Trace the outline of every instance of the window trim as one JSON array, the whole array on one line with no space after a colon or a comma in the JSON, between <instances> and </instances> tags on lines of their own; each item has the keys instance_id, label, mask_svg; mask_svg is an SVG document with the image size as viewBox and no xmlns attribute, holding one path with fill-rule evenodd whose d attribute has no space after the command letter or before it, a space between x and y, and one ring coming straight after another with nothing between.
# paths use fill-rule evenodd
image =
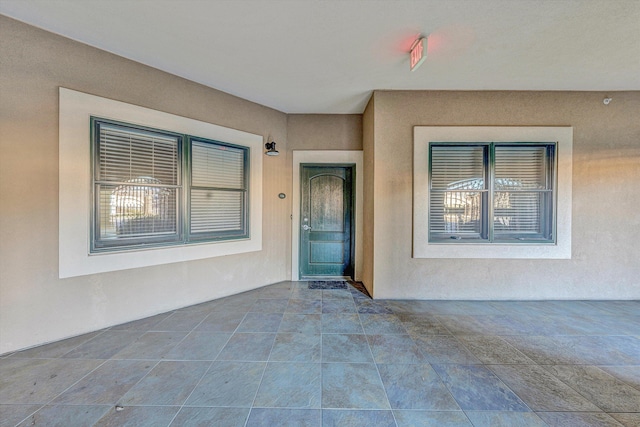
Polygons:
<instances>
[{"instance_id":1,"label":"window trim","mask_svg":"<svg viewBox=\"0 0 640 427\"><path fill-rule=\"evenodd\" d=\"M59 88L59 262L58 277L63 278L193 260L258 251L262 250L262 156L263 136L221 126L67 89ZM91 157L89 139L89 119L91 115L127 123L134 123L158 129L170 129L175 132L193 135L216 141L223 141L250 148L249 204L251 208L248 214L251 231L249 239L199 242L186 245L167 246L112 252L90 253L91 207L93 201L91 191Z\"/></svg>"},{"instance_id":2,"label":"window trim","mask_svg":"<svg viewBox=\"0 0 640 427\"><path fill-rule=\"evenodd\" d=\"M414 131L414 172L413 247L413 258L492 258L515 259L571 259L571 214L573 127L531 127L509 126L415 126ZM542 142L557 142L556 157L556 223L555 244L549 243L528 242L515 244L504 242L464 244L446 244L429 242L429 142L471 143L486 142L506 142L513 143L515 141Z\"/></svg>"}]
</instances>

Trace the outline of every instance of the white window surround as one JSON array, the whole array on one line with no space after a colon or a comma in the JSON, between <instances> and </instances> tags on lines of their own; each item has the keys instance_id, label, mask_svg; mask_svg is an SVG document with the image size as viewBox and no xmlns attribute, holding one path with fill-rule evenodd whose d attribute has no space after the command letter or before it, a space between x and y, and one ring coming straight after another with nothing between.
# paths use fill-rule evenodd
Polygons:
<instances>
[{"instance_id":1,"label":"white window surround","mask_svg":"<svg viewBox=\"0 0 640 427\"><path fill-rule=\"evenodd\" d=\"M530 127L508 126L414 126L414 160L413 183L414 188L413 213L413 258L488 258L523 259L571 259L572 163L573 127ZM556 228L556 244L492 244L429 243L429 221L428 217L429 207L429 178L428 171L430 142L557 142Z\"/></svg>"},{"instance_id":2,"label":"white window surround","mask_svg":"<svg viewBox=\"0 0 640 427\"><path fill-rule=\"evenodd\" d=\"M245 132L75 91L60 87L59 95L59 277L63 278L192 260L257 251L262 250L262 153L263 137ZM90 254L90 228L91 190L90 119L92 115L108 119L177 132L249 147L250 151L250 181L249 186L250 202L250 239L185 245L122 252Z\"/></svg>"},{"instance_id":3,"label":"white window surround","mask_svg":"<svg viewBox=\"0 0 640 427\"><path fill-rule=\"evenodd\" d=\"M305 163L318 164L355 164L355 204L354 208L355 230L355 246L354 279L359 281L363 263L363 251L362 246L363 224L363 152L354 150L293 150L293 174L292 211L292 280L299 280L299 252L300 230L300 165Z\"/></svg>"}]
</instances>

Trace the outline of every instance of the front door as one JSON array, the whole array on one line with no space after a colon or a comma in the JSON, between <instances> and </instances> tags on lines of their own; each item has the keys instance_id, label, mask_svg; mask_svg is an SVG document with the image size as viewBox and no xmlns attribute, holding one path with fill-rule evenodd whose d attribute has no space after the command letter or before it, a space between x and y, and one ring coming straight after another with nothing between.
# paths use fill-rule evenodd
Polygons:
<instances>
[{"instance_id":1,"label":"front door","mask_svg":"<svg viewBox=\"0 0 640 427\"><path fill-rule=\"evenodd\" d=\"M353 215L352 211L353 201L353 177L354 165L309 165L301 164L301 171L300 254L300 278L307 278L320 276L337 277L353 277Z\"/></svg>"}]
</instances>

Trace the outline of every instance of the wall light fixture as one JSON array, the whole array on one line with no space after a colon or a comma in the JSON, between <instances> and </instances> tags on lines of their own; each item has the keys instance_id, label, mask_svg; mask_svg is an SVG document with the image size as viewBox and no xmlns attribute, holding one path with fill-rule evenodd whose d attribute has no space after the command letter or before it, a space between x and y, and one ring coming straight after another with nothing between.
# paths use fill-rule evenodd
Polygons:
<instances>
[{"instance_id":1,"label":"wall light fixture","mask_svg":"<svg viewBox=\"0 0 640 427\"><path fill-rule=\"evenodd\" d=\"M273 141L265 144L266 151L265 154L269 156L277 156L280 154L279 153L276 149L276 143Z\"/></svg>"}]
</instances>

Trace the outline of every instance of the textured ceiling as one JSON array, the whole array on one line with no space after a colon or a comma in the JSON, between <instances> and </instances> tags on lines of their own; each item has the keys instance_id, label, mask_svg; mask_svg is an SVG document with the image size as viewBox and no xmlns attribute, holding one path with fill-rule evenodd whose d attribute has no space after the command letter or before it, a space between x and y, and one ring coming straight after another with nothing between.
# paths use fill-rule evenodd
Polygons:
<instances>
[{"instance_id":1,"label":"textured ceiling","mask_svg":"<svg viewBox=\"0 0 640 427\"><path fill-rule=\"evenodd\" d=\"M640 0L341 0L327 1L295 0L0 0L0 13L113 53L197 82L288 113L361 113L374 89L515 90L640 90ZM420 34L429 36L428 57L418 70L410 73L408 51L412 41Z\"/></svg>"}]
</instances>

